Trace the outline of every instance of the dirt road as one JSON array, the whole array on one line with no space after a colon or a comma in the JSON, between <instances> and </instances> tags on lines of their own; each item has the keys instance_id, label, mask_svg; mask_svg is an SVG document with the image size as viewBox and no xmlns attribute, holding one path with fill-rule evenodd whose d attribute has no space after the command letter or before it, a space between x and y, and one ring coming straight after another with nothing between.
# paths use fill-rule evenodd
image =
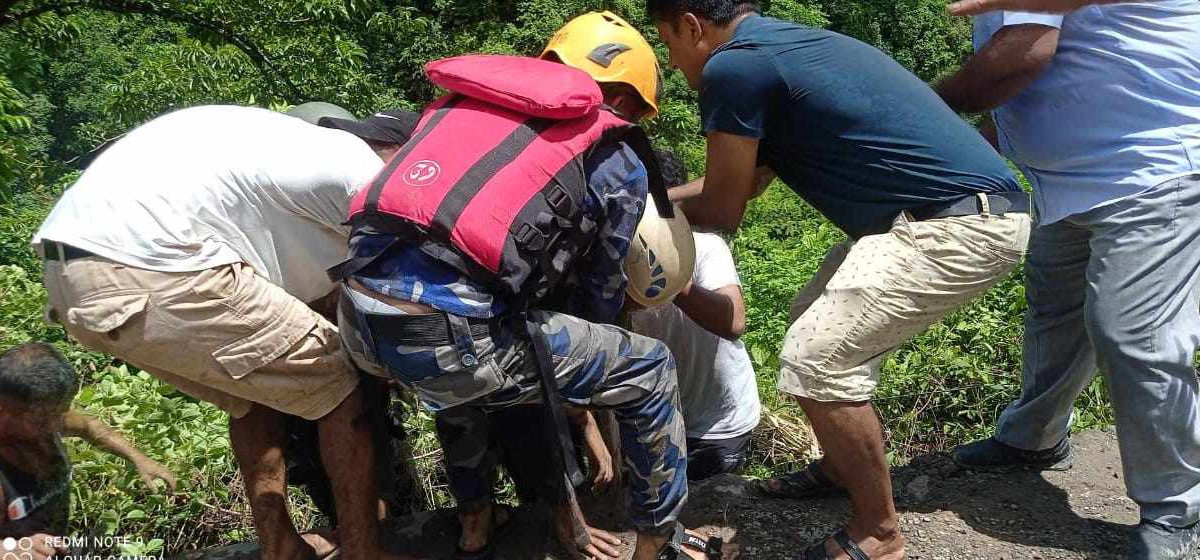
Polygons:
<instances>
[{"instance_id":1,"label":"dirt road","mask_svg":"<svg viewBox=\"0 0 1200 560\"><path fill-rule=\"evenodd\" d=\"M1074 468L1066 472L995 474L977 473L958 468L944 456L921 457L892 473L902 527L909 541L909 558L939 560L994 559L1122 559L1128 530L1138 520L1137 508L1125 496L1115 437L1107 432L1087 432L1074 437L1076 460ZM803 546L837 528L848 516L845 499L793 501L757 497L747 480L727 475L692 488L684 522L737 544L742 559L763 560L794 559ZM427 514L393 531L394 544L430 558L449 558L458 531L449 511ZM523 509L501 533L497 559L561 559L565 557L541 550L550 527L546 513ZM603 508L611 511L591 516L599 525L616 530L623 528L617 508ZM207 554L188 558L225 559L243 556ZM622 532L628 552L633 534Z\"/></svg>"}]
</instances>

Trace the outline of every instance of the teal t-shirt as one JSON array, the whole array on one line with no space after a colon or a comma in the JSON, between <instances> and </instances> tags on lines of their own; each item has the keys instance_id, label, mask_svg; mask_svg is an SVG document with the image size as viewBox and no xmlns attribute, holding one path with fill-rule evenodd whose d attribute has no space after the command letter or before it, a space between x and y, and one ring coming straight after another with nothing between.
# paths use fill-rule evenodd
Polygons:
<instances>
[{"instance_id":1,"label":"teal t-shirt","mask_svg":"<svg viewBox=\"0 0 1200 560\"><path fill-rule=\"evenodd\" d=\"M740 23L730 41L715 51L704 68L700 96L703 129L760 139L759 160L773 168L779 178L853 238L886 232L900 211L952 201L981 192L990 193L1020 190L1017 178L991 146L943 102L929 86L881 51L848 36L753 14Z\"/></svg>"}]
</instances>

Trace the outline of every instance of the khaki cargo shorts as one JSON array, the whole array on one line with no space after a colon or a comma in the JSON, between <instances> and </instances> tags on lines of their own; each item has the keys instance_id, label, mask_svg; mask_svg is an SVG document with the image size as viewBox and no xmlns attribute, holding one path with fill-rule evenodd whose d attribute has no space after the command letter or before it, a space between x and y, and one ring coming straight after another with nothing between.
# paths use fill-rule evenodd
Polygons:
<instances>
[{"instance_id":1,"label":"khaki cargo shorts","mask_svg":"<svg viewBox=\"0 0 1200 560\"><path fill-rule=\"evenodd\" d=\"M359 379L342 352L336 328L300 301L240 263L189 273L167 273L134 268L96 257L63 261L49 260L44 263L43 278L48 294L47 320L63 324L69 334L84 346L119 358L194 397L212 403L236 418L247 415L253 403L310 420L320 419L338 406L357 386Z\"/></svg>"},{"instance_id":2,"label":"khaki cargo shorts","mask_svg":"<svg viewBox=\"0 0 1200 560\"><path fill-rule=\"evenodd\" d=\"M863 237L856 242L847 241L832 248L812 280L799 293L791 306L791 324L782 346L778 389L786 393L822 402L869 402L877 386L880 367L886 355L960 306L980 295L1016 268L1028 245L1031 220L1027 214L983 215L945 218L916 222L903 212L887 233Z\"/></svg>"}]
</instances>

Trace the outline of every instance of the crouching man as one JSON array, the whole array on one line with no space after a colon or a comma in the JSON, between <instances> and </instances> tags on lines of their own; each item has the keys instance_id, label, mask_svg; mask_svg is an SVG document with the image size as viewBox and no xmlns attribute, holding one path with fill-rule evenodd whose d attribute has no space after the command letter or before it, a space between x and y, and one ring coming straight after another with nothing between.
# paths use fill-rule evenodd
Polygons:
<instances>
[{"instance_id":1,"label":"crouching man","mask_svg":"<svg viewBox=\"0 0 1200 560\"><path fill-rule=\"evenodd\" d=\"M30 556L36 560L51 558L56 554L54 538L66 536L69 526L72 472L72 465L61 439L63 435L83 438L90 443L125 459L136 468L141 479L151 491L157 491L159 480L173 492L176 480L165 467L142 454L120 434L97 419L71 409L78 387L74 370L58 351L47 344L31 343L16 347L0 355L0 506L0 537L27 539Z\"/></svg>"},{"instance_id":2,"label":"crouching man","mask_svg":"<svg viewBox=\"0 0 1200 560\"><path fill-rule=\"evenodd\" d=\"M350 196L380 170L382 158L407 138L369 142L342 131L329 130L268 110L228 106L202 106L174 112L140 126L101 155L58 202L32 242L45 259L43 278L49 294L48 315L84 346L118 357L193 396L212 403L230 414L230 434L262 546L262 558L272 560L312 559L329 555L335 546L314 535L300 536L289 518L283 449L286 441L285 414L319 421L321 454L333 484L343 557L353 560L392 558L379 548L371 425L363 420L358 375L341 353L336 328L307 304L327 300L334 287L323 271L342 257L348 231L342 224Z\"/></svg>"},{"instance_id":3,"label":"crouching man","mask_svg":"<svg viewBox=\"0 0 1200 560\"><path fill-rule=\"evenodd\" d=\"M650 178L657 192L663 189L643 134L630 123L655 112L658 69L652 49L634 29L612 13L592 14L562 39L587 40L591 26L620 28L624 41L597 45L578 59L558 53L559 63L520 57L463 57L431 63L426 70L435 83L453 92L427 108L413 136L371 186L352 202L351 221L355 224L350 261L338 272L349 280L341 323L346 346L363 367L391 374L412 387L425 404L436 411L461 406L495 408L554 401L556 392L575 406L609 408L616 413L632 479L632 517L639 534L635 560L677 557L684 533L676 520L687 496L685 436L679 411L673 358L662 343L598 321L612 320L624 303L622 261L641 216ZM576 287L576 315L529 309L573 266L591 271ZM603 70L625 59L636 62L621 81L592 76L584 60ZM459 551L462 558L489 558L485 549Z\"/></svg>"},{"instance_id":4,"label":"crouching man","mask_svg":"<svg viewBox=\"0 0 1200 560\"><path fill-rule=\"evenodd\" d=\"M720 474L738 472L748 461L752 435L760 420L761 407L753 364L744 345L739 339L745 330L746 318L741 284L732 254L724 239L714 233L693 233L695 245L695 266L690 281L671 303L631 313L631 331L663 341L677 359L680 397L687 435L689 481L700 481ZM672 153L659 150L658 156L666 185L671 188L688 183L687 171L680 159Z\"/></svg>"}]
</instances>

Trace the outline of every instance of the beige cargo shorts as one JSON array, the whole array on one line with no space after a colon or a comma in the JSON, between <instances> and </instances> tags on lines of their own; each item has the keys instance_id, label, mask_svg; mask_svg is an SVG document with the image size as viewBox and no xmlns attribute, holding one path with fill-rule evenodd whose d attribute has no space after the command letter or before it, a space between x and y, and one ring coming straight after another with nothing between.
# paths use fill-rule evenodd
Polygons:
<instances>
[{"instance_id":1,"label":"beige cargo shorts","mask_svg":"<svg viewBox=\"0 0 1200 560\"><path fill-rule=\"evenodd\" d=\"M1031 221L1027 214L981 215L914 221L904 212L895 219L890 231L834 246L811 281L799 292L791 307L791 324L782 346L778 387L782 392L822 402L869 402L877 386L880 367L887 354L1007 276L1018 264L1028 245Z\"/></svg>"},{"instance_id":2,"label":"beige cargo shorts","mask_svg":"<svg viewBox=\"0 0 1200 560\"><path fill-rule=\"evenodd\" d=\"M105 259L93 257L65 261L49 260L44 263L43 280L48 293L47 320L61 323L72 337L88 348L115 356L196 398L214 404L237 419L246 415L254 403L310 420L320 419L336 408L357 386L359 379L342 352L336 328L302 302L240 263L189 273L165 273L129 267Z\"/></svg>"}]
</instances>

